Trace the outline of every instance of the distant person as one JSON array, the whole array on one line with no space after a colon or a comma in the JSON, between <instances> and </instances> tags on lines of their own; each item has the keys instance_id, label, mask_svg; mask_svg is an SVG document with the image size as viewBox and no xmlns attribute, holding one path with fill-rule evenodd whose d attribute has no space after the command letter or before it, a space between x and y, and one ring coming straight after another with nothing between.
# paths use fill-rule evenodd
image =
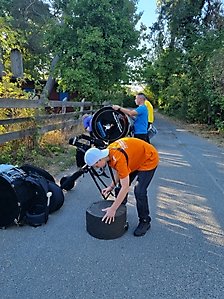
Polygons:
<instances>
[{"instance_id":1,"label":"distant person","mask_svg":"<svg viewBox=\"0 0 224 299\"><path fill-rule=\"evenodd\" d=\"M147 108L148 112L148 127L149 129L151 123L152 125L154 121L154 110L153 106L149 100L145 97L145 104ZM141 95L145 96L144 94Z\"/></svg>"},{"instance_id":2,"label":"distant person","mask_svg":"<svg viewBox=\"0 0 224 299\"><path fill-rule=\"evenodd\" d=\"M138 107L135 109L129 109L121 107L118 105L114 105L111 107L115 110L116 110L120 111L128 115L134 119L134 126L133 124L134 130L134 137L146 141L148 140L147 136L148 122L148 111L146 106L145 105L145 97L141 94L137 94L135 98L135 102Z\"/></svg>"},{"instance_id":3,"label":"distant person","mask_svg":"<svg viewBox=\"0 0 224 299\"><path fill-rule=\"evenodd\" d=\"M137 179L137 183L134 188L134 192L136 200L137 211L139 219L139 223L134 232L134 236L143 236L151 226L151 218L148 204L147 189L153 177L159 162L159 156L157 150L151 144L139 139L131 137L124 137L112 143L105 149L101 150L97 148L91 148L86 151L84 158L86 164L93 167L104 168L107 163L112 168L115 170L115 182L112 181L110 185L102 190L102 194L105 196L115 188L118 183L120 183L121 187L119 192L116 197L116 198L111 207L104 209L105 214L101 220L109 224L115 220L115 215L116 211L123 202L129 190L129 186L136 177Z\"/></svg>"},{"instance_id":4,"label":"distant person","mask_svg":"<svg viewBox=\"0 0 224 299\"><path fill-rule=\"evenodd\" d=\"M144 93L140 93L145 99L145 106L147 107L148 113L148 131L147 135L148 139L146 140L150 143L151 142L151 138L155 136L157 133L158 132L156 128L153 123L154 123L154 110L153 106L146 96L145 95Z\"/></svg>"},{"instance_id":5,"label":"distant person","mask_svg":"<svg viewBox=\"0 0 224 299\"><path fill-rule=\"evenodd\" d=\"M86 131L90 133L91 136L92 134L92 120L93 116L88 114L84 114L82 117L83 126Z\"/></svg>"}]
</instances>

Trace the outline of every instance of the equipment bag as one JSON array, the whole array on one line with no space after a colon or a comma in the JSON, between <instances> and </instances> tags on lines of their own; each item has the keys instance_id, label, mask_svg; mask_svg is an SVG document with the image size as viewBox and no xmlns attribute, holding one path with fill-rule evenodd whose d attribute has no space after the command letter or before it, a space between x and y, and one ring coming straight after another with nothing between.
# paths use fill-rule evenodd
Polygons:
<instances>
[{"instance_id":1,"label":"equipment bag","mask_svg":"<svg viewBox=\"0 0 224 299\"><path fill-rule=\"evenodd\" d=\"M42 177L43 178L39 180L37 179L32 183L36 185L41 185L42 189L44 189L46 194L48 193L46 192L52 192L51 199L50 197L49 213L55 212L56 211L61 208L64 202L64 195L61 189L55 182L55 180L52 175L45 170L41 168L29 164L25 164L20 167L28 174L28 175L32 177L33 175L37 177L35 178ZM45 178L47 182L47 184L43 179L44 178Z\"/></svg>"},{"instance_id":2,"label":"equipment bag","mask_svg":"<svg viewBox=\"0 0 224 299\"><path fill-rule=\"evenodd\" d=\"M61 208L64 202L64 195L62 190L57 184L53 182L48 180L44 177L34 173L29 173L29 175L26 179L26 181L29 185L29 189L36 189L36 195L34 199L33 197L32 203L26 213L26 221L29 225L36 226L40 225L47 222L49 213L52 213Z\"/></svg>"},{"instance_id":3,"label":"equipment bag","mask_svg":"<svg viewBox=\"0 0 224 299\"><path fill-rule=\"evenodd\" d=\"M14 223L19 225L23 221L26 212L32 200L36 196L34 190L28 191L26 180L26 173L22 170L18 168L11 165L5 165L4 168L1 164L0 173L0 227L6 227Z\"/></svg>"},{"instance_id":4,"label":"equipment bag","mask_svg":"<svg viewBox=\"0 0 224 299\"><path fill-rule=\"evenodd\" d=\"M45 170L36 166L28 164L25 164L20 167L20 168L28 174L37 174L43 177L49 181L51 181L55 183L55 180L52 175Z\"/></svg>"},{"instance_id":5,"label":"equipment bag","mask_svg":"<svg viewBox=\"0 0 224 299\"><path fill-rule=\"evenodd\" d=\"M37 226L47 222L48 218L48 214L60 209L64 202L64 195L62 189L54 182L54 178L49 173L42 169L26 164L27 165L20 168L9 165L5 165L5 167L0 167L0 227L6 227L13 224L13 223L20 224L26 223L35 226Z\"/></svg>"},{"instance_id":6,"label":"equipment bag","mask_svg":"<svg viewBox=\"0 0 224 299\"><path fill-rule=\"evenodd\" d=\"M35 190L35 195L32 199L28 208L25 215L26 215L25 219L26 223L32 226L38 226L45 223L46 224L48 219L49 211L49 206L50 202L47 198L52 196L51 195L47 196L48 190L48 181L43 177L36 174L29 174L26 179L27 187L29 193L31 190Z\"/></svg>"},{"instance_id":7,"label":"equipment bag","mask_svg":"<svg viewBox=\"0 0 224 299\"><path fill-rule=\"evenodd\" d=\"M152 124L151 123L148 129L147 136L147 137L150 142L150 139L154 137L158 132L158 131L154 125Z\"/></svg>"}]
</instances>

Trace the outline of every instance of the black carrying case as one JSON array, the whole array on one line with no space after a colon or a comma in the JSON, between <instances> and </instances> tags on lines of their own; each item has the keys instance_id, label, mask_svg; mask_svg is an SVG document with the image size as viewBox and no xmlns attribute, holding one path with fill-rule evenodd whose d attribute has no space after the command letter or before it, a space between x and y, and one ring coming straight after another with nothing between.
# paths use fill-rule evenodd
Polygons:
<instances>
[{"instance_id":1,"label":"black carrying case","mask_svg":"<svg viewBox=\"0 0 224 299\"><path fill-rule=\"evenodd\" d=\"M101 210L111 206L113 202L112 200L101 200L103 201L94 202L86 211L86 228L88 233L92 236L99 239L109 240L110 239L115 239L121 237L125 232L128 228L128 224L126 218L127 213L126 210L126 206L122 204L117 210L116 213L115 217L115 221L110 224L106 224L105 222L102 222L102 217L106 214L104 213L106 212Z\"/></svg>"}]
</instances>

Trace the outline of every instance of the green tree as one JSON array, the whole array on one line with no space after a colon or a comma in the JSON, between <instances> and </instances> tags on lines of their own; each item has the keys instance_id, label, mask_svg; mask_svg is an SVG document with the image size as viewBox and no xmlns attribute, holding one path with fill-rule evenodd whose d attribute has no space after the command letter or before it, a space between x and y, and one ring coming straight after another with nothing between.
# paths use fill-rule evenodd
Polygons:
<instances>
[{"instance_id":1,"label":"green tree","mask_svg":"<svg viewBox=\"0 0 224 299\"><path fill-rule=\"evenodd\" d=\"M205 122L220 124L221 116L217 120L218 115L222 115L223 107L223 92L220 86L222 75L214 65L215 55L217 53L221 64L222 58L223 39L224 17L221 0L200 0L196 1L184 0L186 1L178 0L173 1L163 0L158 1L159 18L152 27L150 37L153 42L154 56L146 65L143 75L151 90L155 90L160 107L169 113L174 114L190 121Z\"/></svg>"},{"instance_id":2,"label":"green tree","mask_svg":"<svg viewBox=\"0 0 224 299\"><path fill-rule=\"evenodd\" d=\"M23 47L22 51L25 74L26 72L25 77L33 78L34 79L38 79L45 74L50 62L51 57L47 45L45 37L46 32L49 28L51 24L52 16L49 9L49 5L40 0L33 1L27 0L10 0L1 2L0 6L0 10L2 15L3 20L8 23L14 32L19 32L21 38L17 40L17 44L21 39L23 42Z\"/></svg>"},{"instance_id":3,"label":"green tree","mask_svg":"<svg viewBox=\"0 0 224 299\"><path fill-rule=\"evenodd\" d=\"M76 1L68 0L66 1L54 1L54 9L61 21L50 35L51 48L60 58L55 73L60 85L63 90L69 90L78 91L80 97L91 97L92 100L101 97L104 91L108 91L113 86L127 80L128 68L127 63L133 58L137 57L138 53L136 50L140 42L140 32L134 28L140 17L136 12L136 0L84 0Z\"/></svg>"},{"instance_id":4,"label":"green tree","mask_svg":"<svg viewBox=\"0 0 224 299\"><path fill-rule=\"evenodd\" d=\"M1 56L0 58L3 60L5 69L6 69L6 72L10 72L10 65L9 56L12 49L17 49L21 51L23 51L25 44L25 39L24 39L21 31L19 30L15 30L12 25L11 22L11 18L9 17L6 18L0 17L0 32L1 30L0 39L0 50Z\"/></svg>"}]
</instances>

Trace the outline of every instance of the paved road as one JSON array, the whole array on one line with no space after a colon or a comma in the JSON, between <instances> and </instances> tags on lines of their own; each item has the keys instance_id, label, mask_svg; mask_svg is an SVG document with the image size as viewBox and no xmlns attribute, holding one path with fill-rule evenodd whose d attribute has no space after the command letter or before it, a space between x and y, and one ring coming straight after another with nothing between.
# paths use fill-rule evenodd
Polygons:
<instances>
[{"instance_id":1,"label":"paved road","mask_svg":"<svg viewBox=\"0 0 224 299\"><path fill-rule=\"evenodd\" d=\"M159 150L161 162L153 181L149 193L151 214L153 220L151 230L143 237L137 238L132 235L137 222L137 218L134 200L131 189L129 198L128 209L129 230L125 235L115 240L99 240L92 237L85 230L85 212L91 203L100 199L100 195L94 184L88 175L79 179L74 189L67 193L64 206L58 211L50 216L47 225L36 228L26 226L18 228L12 227L5 230L0 230L1 239L0 254L0 299L17 299L21 298L36 299L88 299L92 298L123 299L177 299L197 299L224 298L224 150L171 124L157 115L156 124L159 132L152 142Z\"/></svg>"}]
</instances>

